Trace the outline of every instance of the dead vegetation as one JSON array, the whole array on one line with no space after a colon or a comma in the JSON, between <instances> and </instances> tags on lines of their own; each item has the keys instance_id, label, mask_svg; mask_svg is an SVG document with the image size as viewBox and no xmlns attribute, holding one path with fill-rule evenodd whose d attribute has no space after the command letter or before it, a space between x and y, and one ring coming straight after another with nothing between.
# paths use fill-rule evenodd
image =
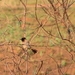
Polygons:
<instances>
[{"instance_id":1,"label":"dead vegetation","mask_svg":"<svg viewBox=\"0 0 75 75\"><path fill-rule=\"evenodd\" d=\"M68 11L71 6L75 1L69 0L48 0L48 5L46 4L44 0L43 1L44 5L40 4L39 5L41 9L42 9L44 13L44 17L43 18L39 18L38 14L43 14L38 12L40 12L40 9L38 7L38 0L36 0L35 7L35 12L34 10L35 17L33 18L27 18L27 11L28 13L27 6L27 0L24 2L21 0L20 1L20 3L22 3L24 9L23 13L23 17L19 19L16 15L13 15L17 18L18 22L21 22L20 25L22 29L23 31L24 29L23 36L27 38L27 37L29 34L26 33L27 29L28 31L27 27L28 26L27 22L31 24L37 22L37 24L35 25L30 25L30 29L33 28L31 31L33 30L34 31L30 33L30 40L29 38L28 40L32 49L36 49L37 51L37 53L33 55L32 56L30 52L30 55L27 54L27 50L24 50L22 46L23 45L18 42L16 43L12 41L0 43L0 74L3 75L37 75L75 75L75 69L74 71L75 65L75 58L74 60L75 54L75 35L75 29L74 25L71 21L70 16L71 16L68 12ZM34 12L29 12L32 13Z\"/></svg>"}]
</instances>

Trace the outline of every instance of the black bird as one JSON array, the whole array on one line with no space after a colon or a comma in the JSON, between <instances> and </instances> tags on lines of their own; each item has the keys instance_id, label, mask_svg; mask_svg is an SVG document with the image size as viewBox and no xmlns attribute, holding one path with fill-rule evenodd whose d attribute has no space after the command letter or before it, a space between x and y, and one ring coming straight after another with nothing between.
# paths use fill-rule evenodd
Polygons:
<instances>
[{"instance_id":1,"label":"black bird","mask_svg":"<svg viewBox=\"0 0 75 75\"><path fill-rule=\"evenodd\" d=\"M37 53L37 50L31 48L29 43L25 37L22 37L21 39L23 46L24 50L26 47L26 49L30 49L33 53L33 54Z\"/></svg>"}]
</instances>

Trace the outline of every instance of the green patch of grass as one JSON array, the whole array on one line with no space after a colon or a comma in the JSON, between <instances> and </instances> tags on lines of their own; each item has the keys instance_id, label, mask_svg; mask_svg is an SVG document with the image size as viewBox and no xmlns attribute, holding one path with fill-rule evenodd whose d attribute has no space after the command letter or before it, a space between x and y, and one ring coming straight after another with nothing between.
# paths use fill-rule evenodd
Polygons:
<instances>
[{"instance_id":1,"label":"green patch of grass","mask_svg":"<svg viewBox=\"0 0 75 75\"><path fill-rule=\"evenodd\" d=\"M62 41L62 39L58 38L56 38L56 40L58 43L59 45Z\"/></svg>"},{"instance_id":2,"label":"green patch of grass","mask_svg":"<svg viewBox=\"0 0 75 75\"><path fill-rule=\"evenodd\" d=\"M61 66L66 66L67 65L67 61L66 60L62 60L61 62Z\"/></svg>"},{"instance_id":3,"label":"green patch of grass","mask_svg":"<svg viewBox=\"0 0 75 75\"><path fill-rule=\"evenodd\" d=\"M49 43L50 47L56 46L55 45L55 44L52 38L51 40L50 38Z\"/></svg>"},{"instance_id":4,"label":"green patch of grass","mask_svg":"<svg viewBox=\"0 0 75 75\"><path fill-rule=\"evenodd\" d=\"M53 55L53 53L50 53L50 57L54 56Z\"/></svg>"},{"instance_id":5,"label":"green patch of grass","mask_svg":"<svg viewBox=\"0 0 75 75\"><path fill-rule=\"evenodd\" d=\"M43 50L40 51L40 56L44 56L42 55L46 52Z\"/></svg>"},{"instance_id":6,"label":"green patch of grass","mask_svg":"<svg viewBox=\"0 0 75 75\"><path fill-rule=\"evenodd\" d=\"M66 73L63 75L71 75L67 73Z\"/></svg>"},{"instance_id":7,"label":"green patch of grass","mask_svg":"<svg viewBox=\"0 0 75 75\"><path fill-rule=\"evenodd\" d=\"M19 26L18 24L14 25L9 25L6 27L6 31L5 28L0 31L0 35L4 37L0 38L3 40L4 39L7 41L16 41L20 40L21 37L23 32L22 31ZM3 33L4 33L4 34L3 35ZM0 39L0 41L1 41L1 40Z\"/></svg>"}]
</instances>

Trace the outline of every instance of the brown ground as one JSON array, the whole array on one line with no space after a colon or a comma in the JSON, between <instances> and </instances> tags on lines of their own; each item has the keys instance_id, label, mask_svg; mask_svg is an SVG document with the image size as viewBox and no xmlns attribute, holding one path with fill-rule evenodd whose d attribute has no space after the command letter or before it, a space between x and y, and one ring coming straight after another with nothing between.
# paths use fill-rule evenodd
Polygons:
<instances>
[{"instance_id":1,"label":"brown ground","mask_svg":"<svg viewBox=\"0 0 75 75\"><path fill-rule=\"evenodd\" d=\"M30 59L28 59L28 73L27 75L35 75L34 73L38 72L38 75L64 75L61 73L66 73L70 75L75 75L75 64L72 60L71 56L67 51L60 47L57 46L53 47L49 48L51 47L37 47L39 48L33 47L33 49L37 49L38 52L30 57ZM17 74L22 75L26 75L25 73L26 67L26 60L25 62L23 57L22 59L21 56L18 56L18 52L22 51L21 50L20 48L16 47L13 46L13 50L10 49L12 49L11 46L5 47L7 46L1 46L0 51L0 75L19 75ZM67 65L63 66L62 65L59 69L57 66L58 65L56 64L61 65L61 61L63 60L66 60L67 61ZM44 51L43 52L41 55L40 51ZM50 55L53 54L53 55L51 58ZM5 50L3 51L1 53L1 50ZM38 71L39 69L39 73ZM60 54L62 55L59 55Z\"/></svg>"}]
</instances>

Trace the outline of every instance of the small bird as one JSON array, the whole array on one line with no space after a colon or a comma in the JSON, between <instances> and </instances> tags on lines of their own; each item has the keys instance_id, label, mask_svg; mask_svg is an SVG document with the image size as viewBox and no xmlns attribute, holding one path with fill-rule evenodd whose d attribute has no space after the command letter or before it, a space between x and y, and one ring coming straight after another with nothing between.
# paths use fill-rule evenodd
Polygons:
<instances>
[{"instance_id":1,"label":"small bird","mask_svg":"<svg viewBox=\"0 0 75 75\"><path fill-rule=\"evenodd\" d=\"M30 48L30 46L26 38L24 36L22 39L21 37L22 45L23 49L26 50L29 48Z\"/></svg>"},{"instance_id":2,"label":"small bird","mask_svg":"<svg viewBox=\"0 0 75 75\"><path fill-rule=\"evenodd\" d=\"M27 39L24 37L21 38L21 39L23 47L25 50L28 50L33 52L33 54L37 53L37 50L31 48L29 43Z\"/></svg>"}]
</instances>

